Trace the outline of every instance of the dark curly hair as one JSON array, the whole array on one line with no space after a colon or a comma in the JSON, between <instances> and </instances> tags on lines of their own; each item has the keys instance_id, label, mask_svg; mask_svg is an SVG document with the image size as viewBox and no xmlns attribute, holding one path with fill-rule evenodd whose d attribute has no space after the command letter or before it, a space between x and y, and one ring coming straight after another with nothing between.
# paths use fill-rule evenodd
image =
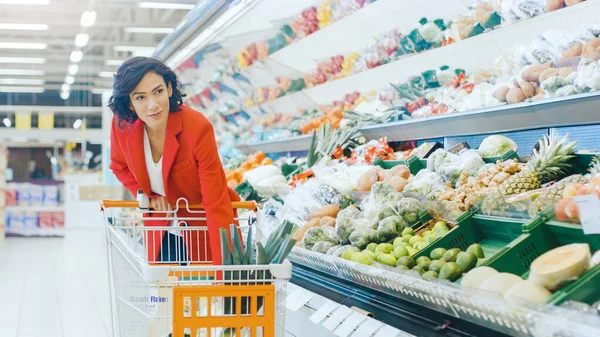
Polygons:
<instances>
[{"instance_id":1,"label":"dark curly hair","mask_svg":"<svg viewBox=\"0 0 600 337\"><path fill-rule=\"evenodd\" d=\"M114 76L113 95L110 97L108 105L117 116L120 128L125 123L134 123L138 118L137 114L132 110L129 95L148 72L153 72L162 76L167 86L170 82L172 89L172 94L169 100L170 106L170 112L175 112L180 111L180 107L183 103L183 99L186 95L182 92L181 85L173 71L159 59L150 57L135 57L124 62L118 69Z\"/></svg>"}]
</instances>

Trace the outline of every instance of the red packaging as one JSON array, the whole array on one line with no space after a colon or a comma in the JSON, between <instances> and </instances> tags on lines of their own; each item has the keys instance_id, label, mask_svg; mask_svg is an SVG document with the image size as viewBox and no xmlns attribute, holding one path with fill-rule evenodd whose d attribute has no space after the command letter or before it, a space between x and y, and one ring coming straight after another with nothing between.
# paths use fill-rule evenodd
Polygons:
<instances>
[{"instance_id":1,"label":"red packaging","mask_svg":"<svg viewBox=\"0 0 600 337\"><path fill-rule=\"evenodd\" d=\"M64 212L53 212L52 221L52 227L57 228L64 228L64 224L65 220Z\"/></svg>"},{"instance_id":2,"label":"red packaging","mask_svg":"<svg viewBox=\"0 0 600 337\"><path fill-rule=\"evenodd\" d=\"M5 191L6 197L6 206L16 206L17 204L17 194L16 190L7 190Z\"/></svg>"},{"instance_id":3,"label":"red packaging","mask_svg":"<svg viewBox=\"0 0 600 337\"><path fill-rule=\"evenodd\" d=\"M52 228L53 226L53 213L51 212L39 212L38 216L39 218L39 227L42 228Z\"/></svg>"}]
</instances>

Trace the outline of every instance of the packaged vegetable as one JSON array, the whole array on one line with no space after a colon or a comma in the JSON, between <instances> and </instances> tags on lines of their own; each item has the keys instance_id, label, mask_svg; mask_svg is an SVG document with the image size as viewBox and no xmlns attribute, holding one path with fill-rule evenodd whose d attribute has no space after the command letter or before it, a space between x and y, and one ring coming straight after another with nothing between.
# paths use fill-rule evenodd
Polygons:
<instances>
[{"instance_id":1,"label":"packaged vegetable","mask_svg":"<svg viewBox=\"0 0 600 337\"><path fill-rule=\"evenodd\" d=\"M349 243L349 236L358 226L357 222L361 214L357 207L350 206L345 209L341 211L336 219L335 229L336 233L340 238L340 241L345 244ZM364 223L364 224L366 228L366 223Z\"/></svg>"},{"instance_id":2,"label":"packaged vegetable","mask_svg":"<svg viewBox=\"0 0 600 337\"><path fill-rule=\"evenodd\" d=\"M320 241L316 243L315 243L311 250L314 252L319 252L317 253L325 254L333 247L340 246L338 245L340 244L329 241Z\"/></svg>"},{"instance_id":3,"label":"packaged vegetable","mask_svg":"<svg viewBox=\"0 0 600 337\"><path fill-rule=\"evenodd\" d=\"M333 218L337 217L337 216L340 211L340 207L337 205L326 205L319 209L310 213L307 218L310 220L317 218L328 217L333 217Z\"/></svg>"},{"instance_id":4,"label":"packaged vegetable","mask_svg":"<svg viewBox=\"0 0 600 337\"><path fill-rule=\"evenodd\" d=\"M370 243L374 242L378 243L380 240L379 234L376 229L368 228L361 228L356 229L350 234L349 239L352 244L362 250Z\"/></svg>"},{"instance_id":5,"label":"packaged vegetable","mask_svg":"<svg viewBox=\"0 0 600 337\"><path fill-rule=\"evenodd\" d=\"M335 245L328 249L328 252L327 250L326 255L332 255L341 247L343 246L340 245ZM314 250L314 247L313 248Z\"/></svg>"},{"instance_id":6,"label":"packaged vegetable","mask_svg":"<svg viewBox=\"0 0 600 337\"><path fill-rule=\"evenodd\" d=\"M404 226L404 221L398 215L394 215L386 218L380 221L378 225L377 230L382 237L387 241L392 239L398 236L399 232Z\"/></svg>"},{"instance_id":7,"label":"packaged vegetable","mask_svg":"<svg viewBox=\"0 0 600 337\"><path fill-rule=\"evenodd\" d=\"M305 224L306 225L300 227L292 234L292 238L298 241L299 242L304 238L306 231L310 228L320 226L320 219L313 219L309 221Z\"/></svg>"},{"instance_id":8,"label":"packaged vegetable","mask_svg":"<svg viewBox=\"0 0 600 337\"><path fill-rule=\"evenodd\" d=\"M311 250L316 243L320 241L328 241L334 244L334 245L339 243L339 241L334 228L326 226L319 226L313 227L308 229L305 234L302 240L303 246L307 249Z\"/></svg>"},{"instance_id":9,"label":"packaged vegetable","mask_svg":"<svg viewBox=\"0 0 600 337\"><path fill-rule=\"evenodd\" d=\"M417 199L408 197L403 199L399 201L398 206L398 214L401 218L406 224L411 225L415 224L419 219L419 213L425 209L425 205L418 200Z\"/></svg>"},{"instance_id":10,"label":"packaged vegetable","mask_svg":"<svg viewBox=\"0 0 600 337\"><path fill-rule=\"evenodd\" d=\"M360 252L360 249L356 247L349 245L343 245L337 249L332 255L338 257L342 257L343 254L347 251L356 252Z\"/></svg>"},{"instance_id":11,"label":"packaged vegetable","mask_svg":"<svg viewBox=\"0 0 600 337\"><path fill-rule=\"evenodd\" d=\"M516 143L511 139L507 137L500 135L493 135L485 138L481 143L477 151L483 158L496 157L501 156L510 150L517 152L518 148Z\"/></svg>"}]
</instances>

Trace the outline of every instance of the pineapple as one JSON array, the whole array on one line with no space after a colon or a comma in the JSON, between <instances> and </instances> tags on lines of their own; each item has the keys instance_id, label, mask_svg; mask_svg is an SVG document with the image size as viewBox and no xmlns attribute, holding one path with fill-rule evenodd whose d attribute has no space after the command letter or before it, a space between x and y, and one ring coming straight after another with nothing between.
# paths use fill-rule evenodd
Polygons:
<instances>
[{"instance_id":1,"label":"pineapple","mask_svg":"<svg viewBox=\"0 0 600 337\"><path fill-rule=\"evenodd\" d=\"M541 211L559 202L563 197L563 192L566 186L571 183L578 182L583 183L587 183L587 178L582 175L577 174L565 178L550 186L545 190L535 199L533 204L535 207L536 213Z\"/></svg>"},{"instance_id":2,"label":"pineapple","mask_svg":"<svg viewBox=\"0 0 600 337\"><path fill-rule=\"evenodd\" d=\"M554 136L545 136L539 143L539 150L534 150L533 155L524 170L512 176L501 184L498 189L499 193L505 195L519 194L528 191L538 189L543 184L552 180L558 179L565 175L572 166L568 161L573 158L576 146L576 142L566 143L568 139L568 135L557 141Z\"/></svg>"},{"instance_id":3,"label":"pineapple","mask_svg":"<svg viewBox=\"0 0 600 337\"><path fill-rule=\"evenodd\" d=\"M590 179L591 179L600 174L600 154L593 159L593 160L590 166L589 171Z\"/></svg>"}]
</instances>

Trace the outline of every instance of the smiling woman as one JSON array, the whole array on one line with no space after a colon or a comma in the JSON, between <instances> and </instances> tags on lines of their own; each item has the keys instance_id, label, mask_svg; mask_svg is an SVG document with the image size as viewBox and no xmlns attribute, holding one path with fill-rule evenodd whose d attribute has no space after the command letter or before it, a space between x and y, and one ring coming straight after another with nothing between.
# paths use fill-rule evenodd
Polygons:
<instances>
[{"instance_id":1,"label":"smiling woman","mask_svg":"<svg viewBox=\"0 0 600 337\"><path fill-rule=\"evenodd\" d=\"M177 231L156 230L147 236L148 258L149 262L164 261L179 261L221 263L219 228L227 229L234 221L234 212L230 202L240 200L237 194L227 187L226 179L218 153L212 125L202 114L183 105L183 95L175 73L158 59L142 57L136 57L122 64L115 75L113 94L108 103L115 114L111 132L110 168L121 182L134 196L141 190L152 199L151 207L160 212L173 212L173 206L179 198L185 198L191 203L202 203L206 212L206 221L188 221L187 226L208 226L208 239L199 235L184 238L176 235ZM153 221L144 221L144 226L178 226L177 222ZM194 216L181 209L176 215L180 218Z\"/></svg>"}]
</instances>

